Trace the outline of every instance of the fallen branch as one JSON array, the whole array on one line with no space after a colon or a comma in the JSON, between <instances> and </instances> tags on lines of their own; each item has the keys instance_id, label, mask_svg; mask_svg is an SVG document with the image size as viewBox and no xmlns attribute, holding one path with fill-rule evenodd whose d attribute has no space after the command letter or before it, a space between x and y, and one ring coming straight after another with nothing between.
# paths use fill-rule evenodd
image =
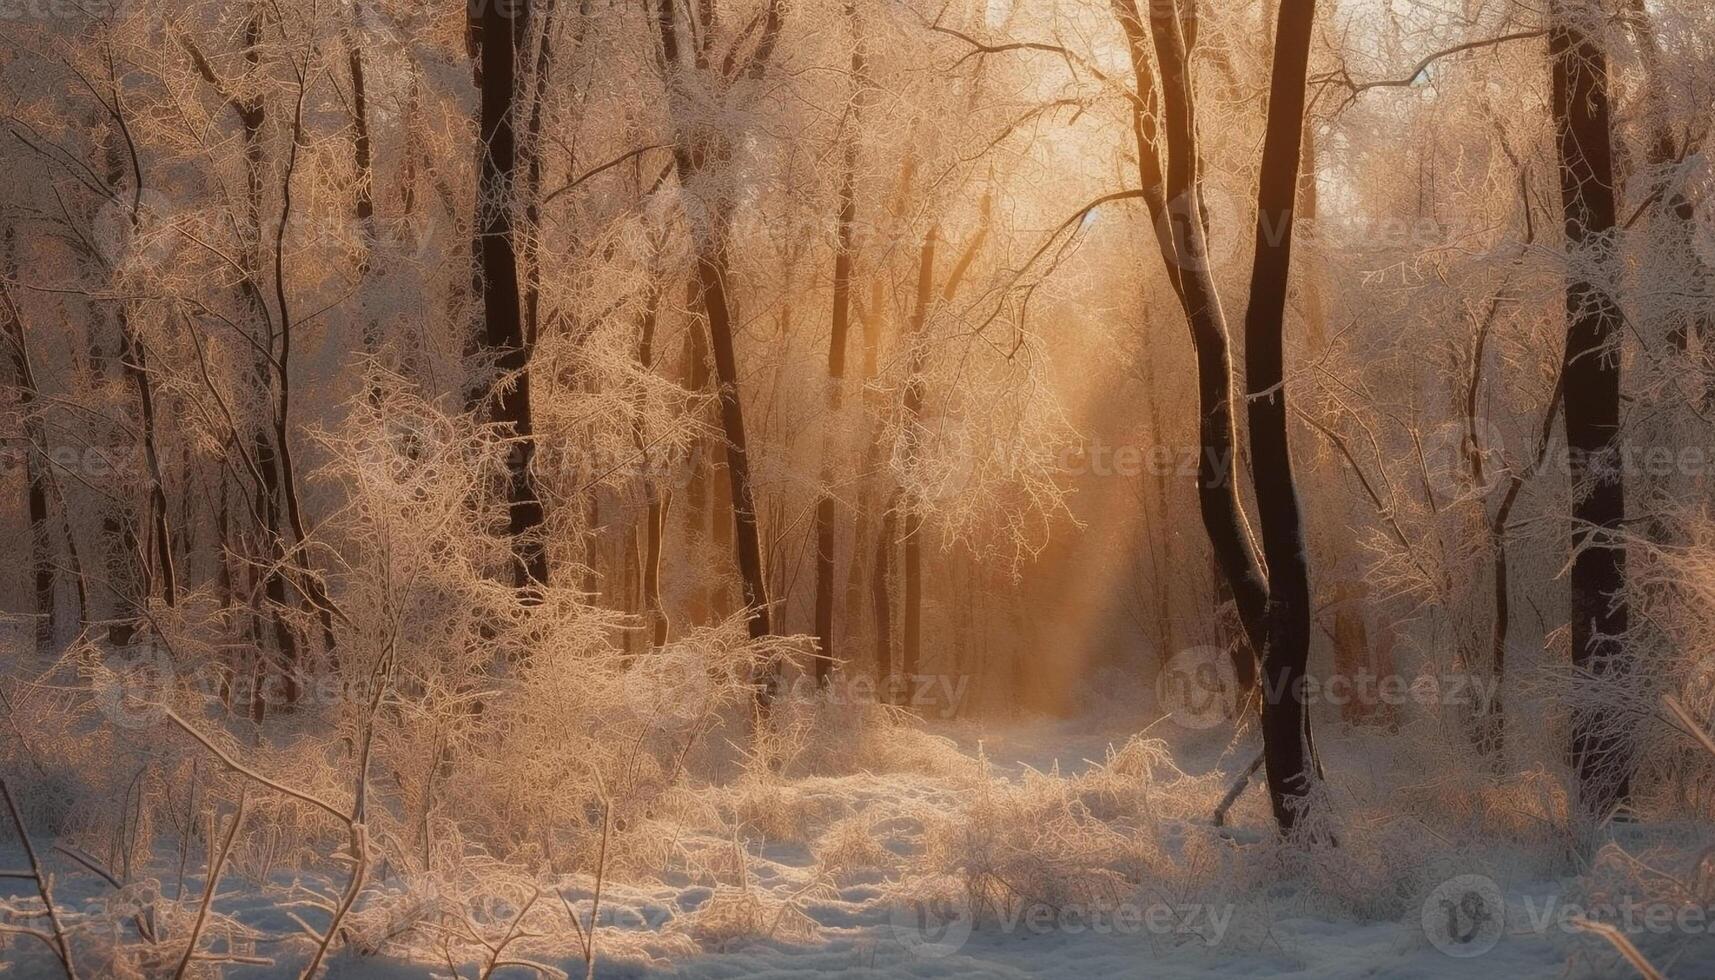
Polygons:
<instances>
[{"instance_id":1,"label":"fallen branch","mask_svg":"<svg viewBox=\"0 0 1715 980\"><path fill-rule=\"evenodd\" d=\"M1228 812L1249 785L1251 780L1264 764L1265 756L1260 749L1256 756L1230 788L1215 809L1212 818L1213 826L1219 828L1225 826L1226 817Z\"/></svg>"}]
</instances>

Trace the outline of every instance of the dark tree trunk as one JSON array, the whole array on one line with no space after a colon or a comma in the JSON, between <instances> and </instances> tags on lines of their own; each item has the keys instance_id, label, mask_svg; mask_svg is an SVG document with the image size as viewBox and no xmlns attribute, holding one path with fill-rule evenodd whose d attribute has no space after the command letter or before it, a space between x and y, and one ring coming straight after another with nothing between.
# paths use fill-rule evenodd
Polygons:
<instances>
[{"instance_id":1,"label":"dark tree trunk","mask_svg":"<svg viewBox=\"0 0 1715 980\"><path fill-rule=\"evenodd\" d=\"M717 202L696 244L698 303L707 320L726 451L733 520L733 548L738 564L751 639L771 635L771 614L735 352L733 307L726 290L730 269L725 238L729 231L730 205ZM756 24L760 29L754 47L745 59L730 54L719 73L727 85L742 77L754 79L764 76L780 33L784 11L781 0L770 0ZM697 132L673 148L675 169L682 186L687 186L708 164L729 162L731 155L728 137L715 131ZM655 9L659 51L666 73L669 100L678 98L676 73L684 66L673 3L661 0ZM700 21L706 27L692 55L697 65L706 66L714 8L708 4ZM777 684L776 670L770 665L758 679L757 704L764 709L772 701Z\"/></svg>"},{"instance_id":2,"label":"dark tree trunk","mask_svg":"<svg viewBox=\"0 0 1715 980\"><path fill-rule=\"evenodd\" d=\"M10 349L14 380L18 393L18 406L30 444L25 450L26 498L31 544L30 564L32 569L36 621L35 638L38 652L46 652L58 634L55 595L54 559L49 518L47 484L49 479L46 435L36 404L38 397L21 320L11 298L9 287L0 284L0 301L4 302L0 317ZM8 280L16 278L12 255L6 255ZM8 233L6 242L9 253L12 246L12 235Z\"/></svg>"},{"instance_id":3,"label":"dark tree trunk","mask_svg":"<svg viewBox=\"0 0 1715 980\"><path fill-rule=\"evenodd\" d=\"M815 624L819 650L814 672L818 687L827 685L836 658L834 605L836 534L832 485L834 481L834 455L840 445L834 437L840 430L846 355L850 322L853 255L853 231L856 220L855 186L857 154L856 133L847 133L843 139L833 279L833 291L823 445L816 517L816 549ZM855 84L860 85L865 72L862 48L855 41L851 62ZM848 18L856 28L855 9L849 2L846 8ZM855 128L855 109L845 122Z\"/></svg>"},{"instance_id":4,"label":"dark tree trunk","mask_svg":"<svg viewBox=\"0 0 1715 980\"><path fill-rule=\"evenodd\" d=\"M137 393L142 449L150 484L150 531L161 583L163 601L170 607L177 602L177 578L174 564L168 505L158 447L153 385L147 363L147 352L132 326L125 306L122 300L118 310L120 362L123 374L133 385ZM137 233L143 189L143 178L137 158L132 152L130 176L133 186L129 219L133 234ZM110 152L109 168L115 187L123 180L117 152ZM116 120L123 126L125 120L115 111ZM145 582L150 577L145 569Z\"/></svg>"},{"instance_id":5,"label":"dark tree trunk","mask_svg":"<svg viewBox=\"0 0 1715 980\"><path fill-rule=\"evenodd\" d=\"M245 219L239 259L245 276L239 289L263 335L255 341L259 351L251 366L251 379L265 410L274 411L270 401L275 373L270 357L277 339L271 313L262 294L261 252L266 104L257 96L240 96L227 86L194 43L183 42L197 72L224 100L242 127L244 151ZM253 550L258 564L268 569L264 585L279 658L287 678L285 688L289 699L296 697L294 677L299 658L297 637L283 617L287 604L285 569L292 560L282 523L281 463L268 425L259 424L248 434L255 496L251 512L262 521ZM262 19L260 5L252 2L247 7L242 54L247 70L259 72ZM252 716L260 721L264 707L259 697L252 705ZM234 446L243 437L234 432Z\"/></svg>"},{"instance_id":6,"label":"dark tree trunk","mask_svg":"<svg viewBox=\"0 0 1715 980\"><path fill-rule=\"evenodd\" d=\"M685 529L687 548L693 552L710 542L710 526L713 507L710 490L713 449L711 440L699 434L693 444L685 493ZM694 323L685 332L685 384L688 390L702 394L710 384L706 332ZM715 606L713 594L717 585L700 581L691 588L688 616L692 625L703 625L710 621ZM716 584L726 581L726 569L723 563L707 571ZM693 281L688 288L688 304L695 306L697 290Z\"/></svg>"},{"instance_id":7,"label":"dark tree trunk","mask_svg":"<svg viewBox=\"0 0 1715 980\"><path fill-rule=\"evenodd\" d=\"M524 267L524 330L527 343L533 347L539 335L541 266L539 261L541 228L541 187L543 168L541 136L554 58L554 28L557 0L545 0L534 58L531 65L533 80L529 117L526 125L524 198L526 231L519 256Z\"/></svg>"},{"instance_id":8,"label":"dark tree trunk","mask_svg":"<svg viewBox=\"0 0 1715 980\"><path fill-rule=\"evenodd\" d=\"M164 603L170 607L176 605L178 588L169 518L169 511L156 435L157 423L152 382L148 370L146 350L127 323L122 323L120 354L125 373L132 381L137 392L143 451L150 482L150 522L153 548Z\"/></svg>"},{"instance_id":9,"label":"dark tree trunk","mask_svg":"<svg viewBox=\"0 0 1715 980\"><path fill-rule=\"evenodd\" d=\"M1315 12L1315 0L1283 0L1279 11L1259 185L1254 259L1246 317L1246 381L1254 483L1268 577L1268 603L1263 665L1267 695L1263 702L1263 736L1267 781L1274 814L1282 833L1290 831L1301 813L1304 799L1318 773L1302 685L1307 671L1311 617L1308 559L1289 445L1287 399L1284 377L1284 326L1305 108L1307 65Z\"/></svg>"},{"instance_id":10,"label":"dark tree trunk","mask_svg":"<svg viewBox=\"0 0 1715 980\"><path fill-rule=\"evenodd\" d=\"M770 611L760 540L759 524L752 483L742 402L738 386L736 357L734 348L731 310L725 290L729 267L724 246L717 245L697 259L703 309L706 314L718 388L721 422L727 445L726 461L731 491L734 535L733 540L745 603L749 617L749 634L754 640L771 634ZM764 700L771 698L774 682L772 675L764 681Z\"/></svg>"},{"instance_id":11,"label":"dark tree trunk","mask_svg":"<svg viewBox=\"0 0 1715 980\"><path fill-rule=\"evenodd\" d=\"M1570 271L1566 289L1567 336L1563 366L1563 409L1573 485L1570 597L1572 661L1598 685L1624 679L1633 669L1622 639L1628 627L1624 546L1621 538L1625 504L1620 452L1620 312L1610 289L1617 233L1606 56L1601 44L1585 31L1601 29L1598 8L1575 0L1551 0L1549 46L1561 192ZM1593 813L1605 815L1628 798L1634 759L1621 717L1611 708L1581 705L1574 711L1571 755L1581 783L1583 804Z\"/></svg>"},{"instance_id":12,"label":"dark tree trunk","mask_svg":"<svg viewBox=\"0 0 1715 980\"><path fill-rule=\"evenodd\" d=\"M1177 282L1182 307L1191 331L1197 359L1199 434L1198 498L1203 523L1221 570L1232 589L1239 615L1253 652L1265 649L1268 584L1250 537L1236 483L1236 439L1232 400L1232 368L1227 324L1210 272L1198 179L1194 94L1179 17L1171 0L1150 3L1150 24L1161 74L1167 156L1162 217L1171 235L1169 277ZM1254 682L1254 666L1250 658L1240 658L1238 681L1246 689ZM1154 164L1142 165L1146 191Z\"/></svg>"},{"instance_id":13,"label":"dark tree trunk","mask_svg":"<svg viewBox=\"0 0 1715 980\"><path fill-rule=\"evenodd\" d=\"M373 146L369 120L367 91L361 37L348 27L345 31L345 42L348 49L348 73L352 88L353 152L353 167L356 174L353 213L361 233L364 247L358 262L357 276L360 283L367 278L374 262L379 240L374 204ZM380 349L382 341L380 319L373 312L365 319L362 330L362 341L365 352L373 357ZM379 402L381 393L371 382L367 389L371 404Z\"/></svg>"},{"instance_id":14,"label":"dark tree trunk","mask_svg":"<svg viewBox=\"0 0 1715 980\"><path fill-rule=\"evenodd\" d=\"M504 491L508 507L507 531L513 543L515 585L528 594L549 581L548 558L540 533L545 514L531 472L535 446L531 406L530 349L525 333L520 297L517 238L512 220L513 190L518 174L513 116L516 90L516 49L519 22L527 17L528 0L480 4L474 26L479 60L480 130L478 215L481 238L479 253L483 300L482 350L492 356L502 376L489 396L490 419L507 429L514 442L509 457Z\"/></svg>"},{"instance_id":15,"label":"dark tree trunk","mask_svg":"<svg viewBox=\"0 0 1715 980\"><path fill-rule=\"evenodd\" d=\"M670 493L660 485L652 466L641 418L647 406L639 403L638 408L638 423L633 432L634 442L642 461L644 492L646 502L644 540L640 556L641 563L640 586L650 645L656 649L666 644L669 631L669 623L660 590L660 569L666 520L669 512ZM653 370L655 341L661 293L659 285L652 281L647 292L641 326L638 350L639 367L647 374Z\"/></svg>"}]
</instances>

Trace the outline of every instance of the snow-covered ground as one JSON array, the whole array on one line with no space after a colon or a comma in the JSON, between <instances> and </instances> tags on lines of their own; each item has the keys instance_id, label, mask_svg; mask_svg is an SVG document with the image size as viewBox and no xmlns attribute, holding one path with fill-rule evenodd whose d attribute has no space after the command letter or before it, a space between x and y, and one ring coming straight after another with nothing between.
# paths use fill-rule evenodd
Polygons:
<instances>
[{"instance_id":1,"label":"snow-covered ground","mask_svg":"<svg viewBox=\"0 0 1715 980\"><path fill-rule=\"evenodd\" d=\"M1612 946L1570 924L1581 913L1619 923L1670 977L1715 977L1710 925L1684 910L1593 906L1593 878L1573 861L1564 874L1534 872L1500 845L1437 846L1431 866L1393 872L1377 840L1399 842L1445 834L1427 824L1392 838L1372 827L1351 830L1351 842L1296 866L1269 834L1261 791L1252 788L1218 831L1201 814L1249 751L1213 740L1181 739L1170 762L1165 744L1084 725L1040 723L1008 730L954 723L911 735L915 762L838 775L794 775L790 766L772 780L703 790L711 818L703 827L684 819L651 825L650 834L672 834L659 858L637 859L602 883L595 936L596 977L1452 977L1474 975L1556 978L1630 972ZM511 880L502 865L464 882L375 869L329 968L331 977L526 976L586 973L582 951L597 882L587 874L557 880ZM296 976L311 948L294 918L318 928L340 883L312 870L270 871L265 888L241 870L227 872L203 948L273 963L223 963L224 976ZM204 892L202 845L193 849L181 885L175 853L120 892L58 852L48 852L57 894L90 975L121 975L137 967L105 962L103 931L133 929L131 912L146 913L157 936L182 935ZM58 971L40 943L14 935L0 954L0 974L49 977ZM1684 840L1690 831L1637 825L1609 831L1629 854ZM1328 739L1330 770L1354 772L1352 740ZM12 897L32 893L23 879L0 882ZM0 853L0 868L23 866L23 854ZM637 861L659 861L658 874L637 874ZM171 973L171 955L140 974Z\"/></svg>"}]
</instances>

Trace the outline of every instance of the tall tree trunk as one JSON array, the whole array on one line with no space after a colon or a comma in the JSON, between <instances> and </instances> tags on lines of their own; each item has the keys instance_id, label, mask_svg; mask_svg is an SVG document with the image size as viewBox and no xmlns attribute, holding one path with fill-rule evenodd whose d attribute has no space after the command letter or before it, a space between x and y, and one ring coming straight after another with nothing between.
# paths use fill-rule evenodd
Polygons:
<instances>
[{"instance_id":1,"label":"tall tree trunk","mask_svg":"<svg viewBox=\"0 0 1715 980\"><path fill-rule=\"evenodd\" d=\"M1232 400L1232 369L1228 329L1210 271L1197 168L1195 101L1179 15L1172 0L1156 0L1149 5L1151 33L1160 68L1167 165L1164 179L1153 179L1159 172L1152 143L1140 135L1140 168L1146 194L1153 185L1165 188L1157 229L1167 228L1168 277L1176 282L1183 312L1191 331L1197 362L1200 455L1197 482L1200 512L1219 567L1230 586L1251 650L1261 652L1265 648L1268 584L1250 536L1235 480L1237 447ZM1254 661L1242 656L1236 665L1239 685L1247 689L1254 683ZM1131 45L1140 86L1149 76L1136 43Z\"/></svg>"},{"instance_id":2,"label":"tall tree trunk","mask_svg":"<svg viewBox=\"0 0 1715 980\"><path fill-rule=\"evenodd\" d=\"M885 507L877 535L872 567L871 587L876 636L876 658L878 686L884 703L899 703L899 691L893 655L893 629L891 575L893 540L896 529L896 507L899 498L896 493Z\"/></svg>"},{"instance_id":3,"label":"tall tree trunk","mask_svg":"<svg viewBox=\"0 0 1715 980\"><path fill-rule=\"evenodd\" d=\"M730 231L730 204L718 204L697 234L696 258L699 305L707 320L724 436L733 516L733 548L737 558L751 639L771 635L771 614L735 353L733 305L726 291L730 268L726 239ZM782 0L769 0L755 26L760 27L754 48L746 58L730 55L721 70L722 81L729 84L742 77L758 80L765 74L785 17ZM732 159L727 135L705 130L690 135L674 147L674 164L681 186L688 187L710 162L726 163ZM660 0L656 8L657 40L671 100L680 97L677 74L684 66L672 0ZM757 704L765 708L772 701L778 681L773 665L758 679ZM692 53L699 67L706 67L706 48L714 31L705 28L701 45ZM701 21L706 28L712 25L713 7L709 4Z\"/></svg>"},{"instance_id":4,"label":"tall tree trunk","mask_svg":"<svg viewBox=\"0 0 1715 980\"><path fill-rule=\"evenodd\" d=\"M368 277L375 259L379 238L374 206L373 146L369 119L367 90L361 37L348 25L342 31L348 52L348 74L352 89L353 159L355 182L353 213L362 236L363 248L358 262L357 277L360 284ZM380 317L370 312L361 328L364 351L372 357L380 350L382 342ZM371 404L379 402L381 393L372 383L366 387Z\"/></svg>"},{"instance_id":5,"label":"tall tree trunk","mask_svg":"<svg viewBox=\"0 0 1715 980\"><path fill-rule=\"evenodd\" d=\"M35 642L39 653L50 649L58 634L52 533L49 527L48 492L49 468L47 435L36 404L38 396L21 320L11 298L9 286L0 283L0 318L9 346L19 409L29 441L25 451L26 500L31 542L30 553L36 616ZM6 264L7 280L15 280L16 272L12 251L13 234L8 228Z\"/></svg>"},{"instance_id":6,"label":"tall tree trunk","mask_svg":"<svg viewBox=\"0 0 1715 980\"><path fill-rule=\"evenodd\" d=\"M923 427L921 417L924 398L923 372L927 340L925 334L930 307L933 300L933 278L938 229L931 225L921 244L915 302L907 339L910 349L904 399L904 427L909 439L908 451L913 459L922 450ZM920 668L923 588L921 566L922 506L914 491L903 495L904 525L902 536L904 607L901 672L908 684Z\"/></svg>"},{"instance_id":7,"label":"tall tree trunk","mask_svg":"<svg viewBox=\"0 0 1715 980\"><path fill-rule=\"evenodd\" d=\"M687 546L695 554L697 549L710 545L710 527L713 508L710 489L712 440L699 433L693 444L685 493L685 530ZM685 384L688 390L700 394L706 391L710 381L707 348L707 332L694 322L684 333ZM699 581L691 587L688 618L693 625L706 625L713 614L715 585ZM706 571L718 583L726 581L726 569L724 563L716 563ZM689 284L687 302L693 307L697 302L695 282Z\"/></svg>"},{"instance_id":8,"label":"tall tree trunk","mask_svg":"<svg viewBox=\"0 0 1715 980\"><path fill-rule=\"evenodd\" d=\"M638 422L633 431L634 443L641 459L644 495L646 502L644 535L646 539L640 553L642 602L651 647L658 648L666 644L669 631L669 623L660 590L660 568L663 550L663 538L670 505L670 491L662 487L654 474L641 417L648 406L640 403L637 407ZM653 370L655 338L658 322L661 290L653 275L646 295L638 349L639 366L646 375Z\"/></svg>"},{"instance_id":9,"label":"tall tree trunk","mask_svg":"<svg viewBox=\"0 0 1715 980\"><path fill-rule=\"evenodd\" d=\"M259 96L239 94L226 85L200 50L187 39L180 39L201 78L225 100L242 129L245 188L245 218L239 258L245 276L239 288L263 336L255 341L258 352L251 365L251 380L265 411L275 411L271 398L275 374L271 356L277 339L271 313L262 294L261 254L266 105ZM268 602L277 653L286 678L285 691L289 700L296 698L295 674L299 657L297 636L283 615L288 606L285 568L292 559L283 524L281 463L268 425L258 423L249 434L254 500L251 511L261 519L254 550L257 565L268 569L263 585ZM262 6L253 0L247 6L242 54L247 69L256 74L261 70ZM260 721L265 708L259 695L251 706L253 717Z\"/></svg>"},{"instance_id":10,"label":"tall tree trunk","mask_svg":"<svg viewBox=\"0 0 1715 980\"><path fill-rule=\"evenodd\" d=\"M725 289L729 266L724 245L717 243L698 257L697 263L702 307L708 322L723 433L727 443L726 461L731 491L734 541L750 635L754 640L771 634L769 601L761 549L759 524L751 476L747 437L738 383L731 310ZM771 700L776 679L771 674L763 680L762 701Z\"/></svg>"},{"instance_id":11,"label":"tall tree trunk","mask_svg":"<svg viewBox=\"0 0 1715 980\"><path fill-rule=\"evenodd\" d=\"M1267 781L1274 814L1282 833L1292 830L1318 772L1302 684L1307 670L1311 617L1308 559L1290 452L1284 364L1284 327L1304 118L1307 66L1315 12L1315 0L1282 0L1279 12L1259 184L1255 252L1246 317L1246 379L1254 487L1269 578L1264 670L1263 735Z\"/></svg>"},{"instance_id":12,"label":"tall tree trunk","mask_svg":"<svg viewBox=\"0 0 1715 980\"><path fill-rule=\"evenodd\" d=\"M508 430L513 441L504 488L514 559L514 584L528 596L549 581L548 557L540 533L545 514L531 472L535 446L531 405L530 346L525 335L520 297L517 237L511 216L518 174L513 116L516 91L516 49L519 23L528 16L529 0L480 4L475 27L479 61L480 127L478 217L483 304L482 351L493 356L502 376L489 396L490 419Z\"/></svg>"},{"instance_id":13,"label":"tall tree trunk","mask_svg":"<svg viewBox=\"0 0 1715 980\"><path fill-rule=\"evenodd\" d=\"M849 132L844 135L838 204L836 249L834 259L830 346L828 355L822 455L816 516L816 548L815 623L819 646L814 675L819 687L827 684L836 658L834 609L836 532L834 521L834 457L839 447L846 354L850 321L853 254L853 231L856 219L855 185L857 152L856 133ZM852 67L855 80L863 78L863 58L861 47L853 47ZM845 11L855 27L855 9L848 3ZM855 129L855 111L845 121Z\"/></svg>"},{"instance_id":14,"label":"tall tree trunk","mask_svg":"<svg viewBox=\"0 0 1715 980\"><path fill-rule=\"evenodd\" d=\"M178 590L167 499L157 441L157 422L152 381L149 375L146 350L126 319L121 326L121 361L125 374L131 379L137 392L143 452L150 483L150 520L153 550L164 603L170 607L176 604Z\"/></svg>"},{"instance_id":15,"label":"tall tree trunk","mask_svg":"<svg viewBox=\"0 0 1715 980\"><path fill-rule=\"evenodd\" d=\"M1569 267L1566 295L1567 336L1563 366L1563 408L1573 484L1570 606L1573 665L1591 675L1591 686L1625 681L1633 666L1622 641L1628 625L1623 527L1625 503L1620 451L1620 312L1610 290L1617 234L1606 54L1592 33L1602 28L1600 9L1581 0L1550 0L1549 48L1560 181ZM1635 763L1622 718L1611 707L1581 704L1574 710L1571 755L1581 783L1583 804L1593 813L1605 814L1627 799ZM1593 701L1607 697L1607 690L1589 690Z\"/></svg>"},{"instance_id":16,"label":"tall tree trunk","mask_svg":"<svg viewBox=\"0 0 1715 980\"><path fill-rule=\"evenodd\" d=\"M520 257L523 268L524 290L523 309L525 338L532 348L539 335L541 268L539 257L541 245L541 186L543 170L542 133L547 98L554 60L554 29L557 0L544 0L541 26L538 31L537 48L530 67L533 80L525 143L526 166L523 193L526 225Z\"/></svg>"}]
</instances>

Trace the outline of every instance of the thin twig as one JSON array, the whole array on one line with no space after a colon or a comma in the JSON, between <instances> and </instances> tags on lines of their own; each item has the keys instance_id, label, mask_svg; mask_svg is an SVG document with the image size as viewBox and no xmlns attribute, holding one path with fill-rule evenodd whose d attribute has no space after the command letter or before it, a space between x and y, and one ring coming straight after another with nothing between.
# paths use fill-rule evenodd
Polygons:
<instances>
[{"instance_id":1,"label":"thin twig","mask_svg":"<svg viewBox=\"0 0 1715 980\"><path fill-rule=\"evenodd\" d=\"M174 980L182 980L191 963L196 957L196 950L239 828L244 819L247 799L247 789L241 789L236 810L218 851L212 858L199 909L188 938L187 946L174 974Z\"/></svg>"},{"instance_id":2,"label":"thin twig","mask_svg":"<svg viewBox=\"0 0 1715 980\"><path fill-rule=\"evenodd\" d=\"M51 892L51 880L45 873L4 776L0 778L0 791L28 859L38 892L44 903L52 931L53 946L61 963L68 980L78 979L65 930L57 911ZM32 930L30 934L41 935Z\"/></svg>"}]
</instances>

